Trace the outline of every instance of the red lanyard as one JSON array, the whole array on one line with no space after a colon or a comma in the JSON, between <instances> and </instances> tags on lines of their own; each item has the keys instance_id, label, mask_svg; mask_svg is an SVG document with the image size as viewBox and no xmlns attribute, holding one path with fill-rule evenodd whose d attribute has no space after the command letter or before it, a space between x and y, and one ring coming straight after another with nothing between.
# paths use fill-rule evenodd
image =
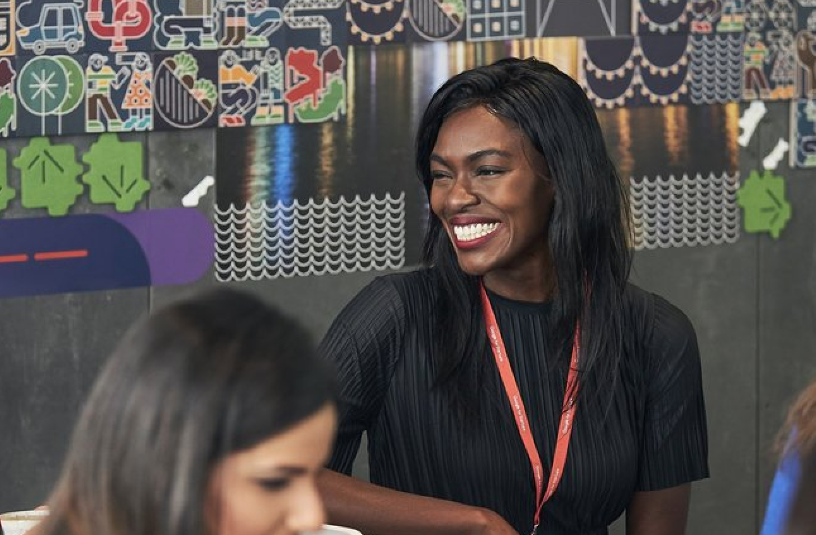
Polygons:
<instances>
[{"instance_id":1,"label":"red lanyard","mask_svg":"<svg viewBox=\"0 0 816 535\"><path fill-rule=\"evenodd\" d=\"M543 479L543 469L539 454L531 432L524 404L510 365L503 340L491 305L483 283L481 283L481 299L488 336L500 375L511 406L514 412L519 433L529 457L536 484L536 509L534 517L534 527L532 533L534 535L539 525L540 513L543 506L552 496L560 483L567 456L576 407L574 398L578 383L577 370L580 335L580 324L576 325L570 365L562 413L558 431L553 463L545 493L541 496L544 488Z\"/></svg>"}]
</instances>

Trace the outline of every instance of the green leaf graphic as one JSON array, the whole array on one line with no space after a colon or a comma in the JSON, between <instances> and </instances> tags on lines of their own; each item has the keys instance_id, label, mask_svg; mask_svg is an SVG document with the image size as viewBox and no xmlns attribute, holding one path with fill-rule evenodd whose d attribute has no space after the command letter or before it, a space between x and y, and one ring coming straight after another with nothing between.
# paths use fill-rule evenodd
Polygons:
<instances>
[{"instance_id":1,"label":"green leaf graphic","mask_svg":"<svg viewBox=\"0 0 816 535\"><path fill-rule=\"evenodd\" d=\"M782 177L776 176L769 170L765 170L761 176L757 171L752 171L747 180L742 185L737 193L737 202L743 209L745 231L751 233L769 232L773 238L777 239L791 217L792 209L785 196L785 181Z\"/></svg>"},{"instance_id":2,"label":"green leaf graphic","mask_svg":"<svg viewBox=\"0 0 816 535\"><path fill-rule=\"evenodd\" d=\"M180 79L188 75L194 78L198 75L198 64L195 58L190 53L183 52L174 56L176 67L174 72Z\"/></svg>"},{"instance_id":3,"label":"green leaf graphic","mask_svg":"<svg viewBox=\"0 0 816 535\"><path fill-rule=\"evenodd\" d=\"M83 172L83 166L76 161L74 146L66 144L52 145L47 137L33 138L29 145L21 151L20 155L13 160L13 165L21 172L21 202L25 208L45 208L51 216L65 216L82 193L84 188L76 179Z\"/></svg>"},{"instance_id":4,"label":"green leaf graphic","mask_svg":"<svg viewBox=\"0 0 816 535\"><path fill-rule=\"evenodd\" d=\"M89 186L91 202L95 204L114 204L118 212L132 212L136 205L150 189L150 184L143 176L143 148L141 142L121 142L116 134L108 133L100 136L98 140L83 157L83 161L89 165L89 170L83 177L83 182Z\"/></svg>"},{"instance_id":5,"label":"green leaf graphic","mask_svg":"<svg viewBox=\"0 0 816 535\"><path fill-rule=\"evenodd\" d=\"M216 102L218 95L217 89L215 85L209 80L204 79L200 79L195 82L193 87L194 91L199 92L205 98L211 102Z\"/></svg>"},{"instance_id":6,"label":"green leaf graphic","mask_svg":"<svg viewBox=\"0 0 816 535\"><path fill-rule=\"evenodd\" d=\"M7 160L7 154L4 149L0 149L0 213L6 209L10 201L16 197L16 190L10 187L8 183Z\"/></svg>"}]
</instances>

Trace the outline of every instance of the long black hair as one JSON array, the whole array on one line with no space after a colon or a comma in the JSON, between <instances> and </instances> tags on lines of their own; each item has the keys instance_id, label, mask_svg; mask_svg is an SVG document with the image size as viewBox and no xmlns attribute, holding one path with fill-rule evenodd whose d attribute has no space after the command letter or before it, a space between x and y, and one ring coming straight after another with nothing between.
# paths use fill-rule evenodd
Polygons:
<instances>
[{"instance_id":1,"label":"long black hair","mask_svg":"<svg viewBox=\"0 0 816 535\"><path fill-rule=\"evenodd\" d=\"M547 163L541 174L553 182L554 202L549 223L548 238L557 284L552 307L552 335L562 357L558 361L566 370L576 321L581 321L582 337L579 367L583 379L593 376L598 386L613 386L623 346L623 296L631 265L631 254L628 247L629 219L626 191L608 154L595 112L579 84L552 65L535 59L506 58L491 65L470 69L448 80L433 96L419 124L416 141L416 167L429 199L433 182L429 162L443 121L458 111L480 106L520 129ZM450 240L437 216L431 210L423 250L423 262L437 274L441 323L435 337L436 385L449 388L467 405L478 399L482 368L471 356L485 354L487 343L478 293L478 279L461 272ZM611 396L612 388L602 389Z\"/></svg>"},{"instance_id":2,"label":"long black hair","mask_svg":"<svg viewBox=\"0 0 816 535\"><path fill-rule=\"evenodd\" d=\"M208 484L215 464L230 453L247 449L303 421L334 399L332 376L314 350L309 336L298 324L251 296L232 290L220 290L164 308L133 329L120 344L100 374L78 421L60 481L49 503L52 512L37 533L49 535L208 535L213 530L205 515Z\"/></svg>"}]
</instances>

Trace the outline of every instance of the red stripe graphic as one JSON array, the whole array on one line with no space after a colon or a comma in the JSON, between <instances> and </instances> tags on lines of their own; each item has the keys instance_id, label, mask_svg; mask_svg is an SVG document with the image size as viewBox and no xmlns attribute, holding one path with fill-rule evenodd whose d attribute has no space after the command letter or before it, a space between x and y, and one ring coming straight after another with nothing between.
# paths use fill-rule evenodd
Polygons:
<instances>
[{"instance_id":1,"label":"red stripe graphic","mask_svg":"<svg viewBox=\"0 0 816 535\"><path fill-rule=\"evenodd\" d=\"M70 250L68 251L60 251L36 253L34 257L36 261L41 261L58 260L80 258L84 258L88 256L88 250Z\"/></svg>"},{"instance_id":2,"label":"red stripe graphic","mask_svg":"<svg viewBox=\"0 0 816 535\"><path fill-rule=\"evenodd\" d=\"M25 262L29 260L28 255L24 254L20 254L16 255L10 255L0 256L0 264L7 263L14 263Z\"/></svg>"}]
</instances>

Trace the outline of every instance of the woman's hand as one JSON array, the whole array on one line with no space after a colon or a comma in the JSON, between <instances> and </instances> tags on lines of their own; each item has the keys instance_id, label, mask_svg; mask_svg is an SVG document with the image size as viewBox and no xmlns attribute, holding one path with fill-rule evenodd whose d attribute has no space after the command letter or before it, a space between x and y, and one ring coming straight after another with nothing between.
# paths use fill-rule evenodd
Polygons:
<instances>
[{"instance_id":1,"label":"woman's hand","mask_svg":"<svg viewBox=\"0 0 816 535\"><path fill-rule=\"evenodd\" d=\"M326 469L319 476L318 482L327 512L329 523L353 528L369 535L491 535L519 535L500 515L488 509L396 491L352 478Z\"/></svg>"},{"instance_id":2,"label":"woman's hand","mask_svg":"<svg viewBox=\"0 0 816 535\"><path fill-rule=\"evenodd\" d=\"M508 524L500 514L488 509L476 508L476 526L470 535L519 535L517 531Z\"/></svg>"},{"instance_id":3,"label":"woman's hand","mask_svg":"<svg viewBox=\"0 0 816 535\"><path fill-rule=\"evenodd\" d=\"M635 492L633 497L627 509L626 520L626 535L684 535L687 521L690 499L691 483L660 490Z\"/></svg>"}]
</instances>

